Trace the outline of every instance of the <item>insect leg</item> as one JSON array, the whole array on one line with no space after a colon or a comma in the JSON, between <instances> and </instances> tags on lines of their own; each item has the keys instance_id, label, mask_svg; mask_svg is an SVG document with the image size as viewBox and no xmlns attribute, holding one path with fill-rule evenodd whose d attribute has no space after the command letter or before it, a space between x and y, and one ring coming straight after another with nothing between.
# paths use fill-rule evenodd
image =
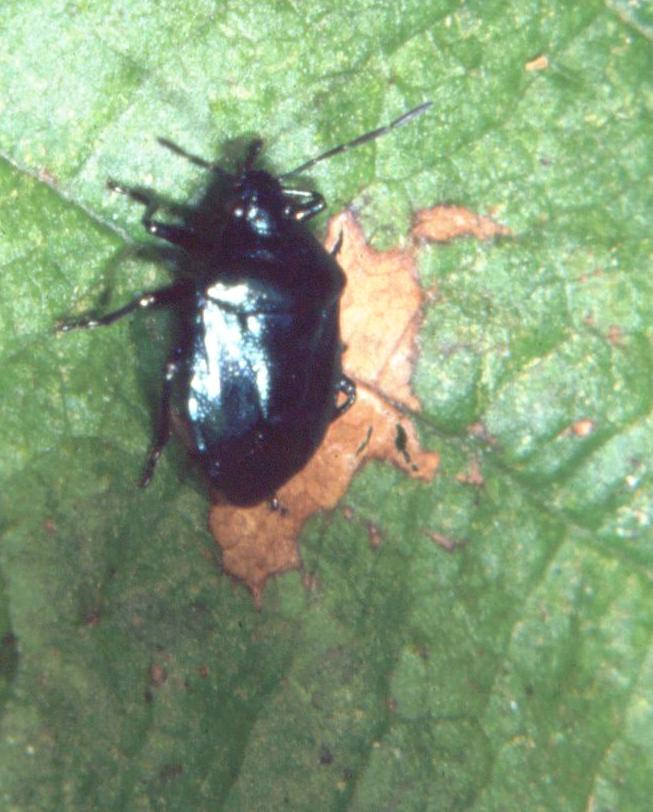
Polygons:
<instances>
[{"instance_id":1,"label":"insect leg","mask_svg":"<svg viewBox=\"0 0 653 812\"><path fill-rule=\"evenodd\" d=\"M336 242L330 250L329 252L332 257L336 258L342 247L344 239L344 234L342 228L339 233L338 238Z\"/></svg>"},{"instance_id":2,"label":"insect leg","mask_svg":"<svg viewBox=\"0 0 653 812\"><path fill-rule=\"evenodd\" d=\"M170 305L177 301L185 295L186 286L179 284L174 284L142 295L132 300L122 307L103 316L84 316L74 319L59 321L55 328L57 332L66 332L76 329L90 329L111 324L134 311L140 309L147 309L153 307Z\"/></svg>"},{"instance_id":3,"label":"insect leg","mask_svg":"<svg viewBox=\"0 0 653 812\"><path fill-rule=\"evenodd\" d=\"M158 461L170 437L171 432L170 425L170 403L174 382L181 368L184 349L183 345L177 345L166 361L163 387L160 402L159 413L155 430L153 444L148 456L139 485L144 488L150 484Z\"/></svg>"},{"instance_id":4,"label":"insect leg","mask_svg":"<svg viewBox=\"0 0 653 812\"><path fill-rule=\"evenodd\" d=\"M340 404L334 402L334 413L332 419L333 421L349 410L356 400L357 391L355 382L343 373L337 385L337 394L345 394L345 400Z\"/></svg>"},{"instance_id":5,"label":"insect leg","mask_svg":"<svg viewBox=\"0 0 653 812\"><path fill-rule=\"evenodd\" d=\"M295 189L283 189L284 197L288 198L288 204L286 208L286 213L299 221L307 220L313 217L322 211L327 206L324 198L320 193L303 190Z\"/></svg>"},{"instance_id":6,"label":"insect leg","mask_svg":"<svg viewBox=\"0 0 653 812\"><path fill-rule=\"evenodd\" d=\"M288 515L288 510L280 501L275 494L266 501L271 512L278 512L281 517Z\"/></svg>"},{"instance_id":7,"label":"insect leg","mask_svg":"<svg viewBox=\"0 0 653 812\"><path fill-rule=\"evenodd\" d=\"M127 196L146 207L142 219L143 226L152 235L184 248L190 248L194 241L195 233L190 227L168 224L152 218L161 205L154 196L142 189L124 186L110 179L107 183L108 189Z\"/></svg>"}]
</instances>

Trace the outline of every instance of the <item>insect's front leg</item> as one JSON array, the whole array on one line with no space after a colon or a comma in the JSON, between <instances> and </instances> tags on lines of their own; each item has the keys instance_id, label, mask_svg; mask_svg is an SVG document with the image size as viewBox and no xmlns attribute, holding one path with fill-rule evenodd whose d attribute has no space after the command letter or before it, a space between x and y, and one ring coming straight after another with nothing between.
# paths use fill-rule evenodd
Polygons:
<instances>
[{"instance_id":1,"label":"insect's front leg","mask_svg":"<svg viewBox=\"0 0 653 812\"><path fill-rule=\"evenodd\" d=\"M107 183L108 188L118 193L126 196L146 207L142 219L142 223L146 230L151 234L183 248L192 250L197 238L195 233L191 227L166 223L154 219L154 215L162 206L155 196L143 189L125 186L110 179Z\"/></svg>"},{"instance_id":2,"label":"insect's front leg","mask_svg":"<svg viewBox=\"0 0 653 812\"><path fill-rule=\"evenodd\" d=\"M177 283L172 285L144 294L132 300L122 307L99 317L93 316L84 316L77 318L59 321L55 328L57 332L66 332L76 329L90 329L102 326L107 326L137 310L170 305L179 301L186 293L186 285Z\"/></svg>"},{"instance_id":3,"label":"insect's front leg","mask_svg":"<svg viewBox=\"0 0 653 812\"><path fill-rule=\"evenodd\" d=\"M308 220L324 210L326 203L324 198L320 193L295 189L283 189L284 196L287 200L286 213L294 218L298 221Z\"/></svg>"}]
</instances>

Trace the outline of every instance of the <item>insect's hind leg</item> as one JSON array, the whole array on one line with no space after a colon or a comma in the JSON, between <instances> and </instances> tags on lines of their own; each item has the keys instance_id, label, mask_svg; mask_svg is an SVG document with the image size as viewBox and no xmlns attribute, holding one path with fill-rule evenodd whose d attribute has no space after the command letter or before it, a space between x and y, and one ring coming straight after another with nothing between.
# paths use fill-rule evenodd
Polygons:
<instances>
[{"instance_id":1,"label":"insect's hind leg","mask_svg":"<svg viewBox=\"0 0 653 812\"><path fill-rule=\"evenodd\" d=\"M144 488L149 485L153 477L156 466L161 455L170 438L171 432L171 416L170 411L172 394L175 381L180 372L183 365L184 345L176 345L166 361L163 388L161 394L158 417L155 429L153 443L147 458L139 484Z\"/></svg>"},{"instance_id":2,"label":"insect's hind leg","mask_svg":"<svg viewBox=\"0 0 653 812\"><path fill-rule=\"evenodd\" d=\"M338 255L342 247L344 240L344 233L342 228L339 233L338 237L335 243L328 252L332 257L337 258Z\"/></svg>"},{"instance_id":3,"label":"insect's hind leg","mask_svg":"<svg viewBox=\"0 0 653 812\"><path fill-rule=\"evenodd\" d=\"M331 420L335 420L344 414L352 407L356 400L357 394L357 388L355 382L347 376L343 374L338 383L336 389L336 395L341 394L345 395L345 400L341 403L334 402L334 413Z\"/></svg>"},{"instance_id":4,"label":"insect's hind leg","mask_svg":"<svg viewBox=\"0 0 653 812\"><path fill-rule=\"evenodd\" d=\"M277 513L282 517L286 516L288 513L288 508L283 505L280 501L276 494L267 499L267 504L270 511Z\"/></svg>"}]
</instances>

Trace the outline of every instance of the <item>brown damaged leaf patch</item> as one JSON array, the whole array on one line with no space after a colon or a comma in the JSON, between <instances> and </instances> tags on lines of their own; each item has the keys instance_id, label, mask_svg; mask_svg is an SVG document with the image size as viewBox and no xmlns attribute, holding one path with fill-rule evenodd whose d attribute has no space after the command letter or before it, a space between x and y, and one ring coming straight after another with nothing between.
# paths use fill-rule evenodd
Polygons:
<instances>
[{"instance_id":1,"label":"brown damaged leaf patch","mask_svg":"<svg viewBox=\"0 0 653 812\"><path fill-rule=\"evenodd\" d=\"M438 242L445 242L460 236L472 236L478 239L483 240L499 236L511 236L511 230L499 224L489 217L476 214L461 206L443 204L419 212L415 215L412 233L415 238Z\"/></svg>"},{"instance_id":2,"label":"brown damaged leaf patch","mask_svg":"<svg viewBox=\"0 0 653 812\"><path fill-rule=\"evenodd\" d=\"M315 512L333 509L344 495L355 472L371 459L388 460L412 477L430 482L439 464L439 453L422 450L407 411L419 412L420 405L409 385L416 357L416 340L421 324L426 295L417 282L416 256L420 243L471 233L480 238L509 233L503 227L458 207L439 206L418 213L408 247L379 252L367 245L362 229L350 211L340 214L330 220L325 245L333 246L341 233L343 239L338 260L348 279L342 301L341 330L345 347L344 366L347 374L357 382L358 396L355 406L331 425L321 446L306 467L277 493L281 509L274 512L267 503L249 508L238 508L222 503L212 506L209 518L210 530L222 550L224 571L247 585L259 606L266 581L272 575L301 567L297 541L303 525ZM452 226L452 208L457 212Z\"/></svg>"}]
</instances>

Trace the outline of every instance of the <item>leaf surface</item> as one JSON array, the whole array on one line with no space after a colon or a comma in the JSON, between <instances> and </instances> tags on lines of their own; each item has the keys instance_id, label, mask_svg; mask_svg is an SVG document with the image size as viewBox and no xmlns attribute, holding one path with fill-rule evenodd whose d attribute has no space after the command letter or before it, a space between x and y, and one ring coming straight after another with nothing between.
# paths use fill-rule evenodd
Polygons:
<instances>
[{"instance_id":1,"label":"leaf surface","mask_svg":"<svg viewBox=\"0 0 653 812\"><path fill-rule=\"evenodd\" d=\"M0 798L12 810L416 809L645 810L653 797L652 404L651 338L653 311L650 160L653 153L653 17L647 4L444 2L186 2L6 0L0 10L0 407ZM301 534L302 572L272 580L260 609L220 571L219 556L207 531L207 503L180 452L167 453L148 492L134 487L147 448L166 331L165 319L137 318L105 330L54 337L55 319L129 298L166 280L165 269L134 255L133 244L144 240L138 207L105 191L106 178L152 186L171 199L186 201L202 191L202 172L157 145L163 135L196 153L234 163L247 137L264 136L268 166L280 172L388 120L428 98L435 111L388 137L314 167L307 179L325 194L331 214L353 205L372 244L380 250L400 244L416 211L439 204L457 205L502 223L513 236L497 243L462 238L419 251L420 280L432 297L426 309L413 387L423 409L415 418L422 447L441 454L433 483L415 482L388 465L373 462L354 478L338 508L313 518Z\"/></svg>"}]
</instances>

